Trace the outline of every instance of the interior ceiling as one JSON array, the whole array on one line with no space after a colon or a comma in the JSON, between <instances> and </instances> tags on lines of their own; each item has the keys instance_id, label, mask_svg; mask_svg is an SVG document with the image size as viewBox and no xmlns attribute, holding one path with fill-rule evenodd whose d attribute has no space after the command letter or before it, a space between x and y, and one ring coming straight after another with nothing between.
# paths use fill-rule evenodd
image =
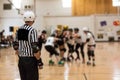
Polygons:
<instances>
[{"instance_id":1,"label":"interior ceiling","mask_svg":"<svg viewBox=\"0 0 120 80\"><path fill-rule=\"evenodd\" d=\"M39 0L42 1L55 1L53 0ZM57 1L59 0L55 0Z\"/></svg>"}]
</instances>

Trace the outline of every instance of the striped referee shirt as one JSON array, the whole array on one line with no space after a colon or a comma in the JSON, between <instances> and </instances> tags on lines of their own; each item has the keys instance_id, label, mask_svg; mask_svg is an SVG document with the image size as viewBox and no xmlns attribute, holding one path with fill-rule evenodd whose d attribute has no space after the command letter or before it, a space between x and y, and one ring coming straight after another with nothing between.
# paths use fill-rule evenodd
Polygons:
<instances>
[{"instance_id":1,"label":"striped referee shirt","mask_svg":"<svg viewBox=\"0 0 120 80\"><path fill-rule=\"evenodd\" d=\"M35 42L38 42L37 35L37 29L36 31L33 27L26 25L22 26L18 29L18 30L16 34L16 41L20 42L19 43L19 50L18 48L19 54L17 54L21 57L33 57L34 55L33 56L33 51L31 46L33 46L31 44Z\"/></svg>"}]
</instances>

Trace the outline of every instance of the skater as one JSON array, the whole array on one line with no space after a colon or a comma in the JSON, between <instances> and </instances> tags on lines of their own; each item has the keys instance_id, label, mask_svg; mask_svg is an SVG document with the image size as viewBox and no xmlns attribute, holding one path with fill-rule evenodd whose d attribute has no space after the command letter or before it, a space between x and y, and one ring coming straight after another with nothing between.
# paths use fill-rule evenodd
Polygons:
<instances>
[{"instance_id":1,"label":"skater","mask_svg":"<svg viewBox=\"0 0 120 80\"><path fill-rule=\"evenodd\" d=\"M47 34L46 30L43 30L41 34L38 38L38 43L40 54L41 56L41 51L43 43L47 42L46 41L47 35L45 34ZM40 63L42 63L38 65L40 65L39 68L42 69L43 67L43 62L41 57L40 59Z\"/></svg>"},{"instance_id":2,"label":"skater","mask_svg":"<svg viewBox=\"0 0 120 80\"><path fill-rule=\"evenodd\" d=\"M75 51L77 55L76 59L75 60L75 61L80 60L79 51L78 49L80 48L81 53L82 57L82 63L85 63L84 48L84 43L82 39L82 37L79 32L79 28L74 28L74 36L76 45L75 46Z\"/></svg>"},{"instance_id":3,"label":"skater","mask_svg":"<svg viewBox=\"0 0 120 80\"><path fill-rule=\"evenodd\" d=\"M70 29L69 27L68 32L66 36L66 40L68 48L68 52L67 61L70 62L74 60L73 51L74 53L74 46L75 42L73 33L73 29L71 27Z\"/></svg>"},{"instance_id":4,"label":"skater","mask_svg":"<svg viewBox=\"0 0 120 80\"><path fill-rule=\"evenodd\" d=\"M87 27L84 27L83 30L87 37L86 41L88 49L87 50L88 60L87 65L91 65L91 58L93 62L92 63L93 66L95 66L95 54L94 53L96 45L95 40L95 38L92 32L91 33Z\"/></svg>"},{"instance_id":5,"label":"skater","mask_svg":"<svg viewBox=\"0 0 120 80\"><path fill-rule=\"evenodd\" d=\"M54 43L60 39L56 38L54 34L51 35L51 36L47 38L45 45L45 49L50 53L49 56L50 60L49 58L49 65L54 65L54 62L52 58L53 58L53 56L54 54L58 63L59 61L59 54L55 48L55 47Z\"/></svg>"},{"instance_id":6,"label":"skater","mask_svg":"<svg viewBox=\"0 0 120 80\"><path fill-rule=\"evenodd\" d=\"M66 38L65 37L67 33L68 26L64 26L66 27L63 27L63 30L61 34L57 33L56 32L57 36L56 37L60 39L61 40L59 40L56 42L58 46L60 53L60 60L58 64L63 65L64 65L65 60L66 62L66 57L65 59L64 55L66 51L65 43L66 39L65 41Z\"/></svg>"}]
</instances>

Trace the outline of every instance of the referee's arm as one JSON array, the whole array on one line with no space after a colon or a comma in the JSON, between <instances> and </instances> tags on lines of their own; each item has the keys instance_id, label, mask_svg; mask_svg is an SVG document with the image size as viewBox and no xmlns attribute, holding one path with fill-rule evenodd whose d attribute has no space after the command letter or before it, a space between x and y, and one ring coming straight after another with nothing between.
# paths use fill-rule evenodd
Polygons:
<instances>
[{"instance_id":1,"label":"referee's arm","mask_svg":"<svg viewBox=\"0 0 120 80\"><path fill-rule=\"evenodd\" d=\"M18 32L16 31L15 37L13 43L13 49L15 50L15 54L18 55L19 42L18 41L18 34L17 36Z\"/></svg>"},{"instance_id":2,"label":"referee's arm","mask_svg":"<svg viewBox=\"0 0 120 80\"><path fill-rule=\"evenodd\" d=\"M32 30L31 39L32 39L32 43L38 43L38 41L37 30ZM36 54L35 52L34 55L38 61L40 58L40 54L39 50Z\"/></svg>"}]
</instances>

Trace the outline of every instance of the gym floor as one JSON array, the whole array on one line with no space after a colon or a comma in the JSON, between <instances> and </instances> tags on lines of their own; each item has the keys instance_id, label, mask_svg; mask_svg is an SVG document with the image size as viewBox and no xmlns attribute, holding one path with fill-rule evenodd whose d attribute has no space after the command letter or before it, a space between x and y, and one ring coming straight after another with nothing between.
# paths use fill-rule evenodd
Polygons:
<instances>
[{"instance_id":1,"label":"gym floor","mask_svg":"<svg viewBox=\"0 0 120 80\"><path fill-rule=\"evenodd\" d=\"M120 80L120 46L120 42L98 42L96 48L95 52L96 60L96 65L95 67L91 66L87 66L86 64L82 64L82 63L77 61L77 62L74 61L70 63L66 62L64 66L58 66L57 63L55 65L51 66L48 65L49 55L47 51L46 51L43 46L42 53L42 57L44 64L44 68L40 70L39 69L39 74L40 80ZM17 64L18 62L18 58L16 54L15 56L14 50L10 47L8 48L6 48L0 49L0 80L20 80L19 75ZM85 56L87 62L87 57L86 50L87 46L86 45L84 50L85 52Z\"/></svg>"}]
</instances>

